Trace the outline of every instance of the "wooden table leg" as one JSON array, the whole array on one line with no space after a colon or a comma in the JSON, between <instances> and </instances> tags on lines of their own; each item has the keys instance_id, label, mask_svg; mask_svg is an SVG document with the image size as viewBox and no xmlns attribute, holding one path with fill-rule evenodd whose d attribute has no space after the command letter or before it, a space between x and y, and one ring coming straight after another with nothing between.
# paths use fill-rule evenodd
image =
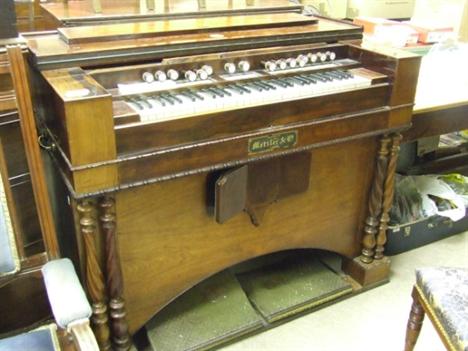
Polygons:
<instances>
[{"instance_id":1,"label":"wooden table leg","mask_svg":"<svg viewBox=\"0 0 468 351\"><path fill-rule=\"evenodd\" d=\"M425 313L423 308L419 301L417 289L413 288L413 294L412 292L413 301L408 321L406 334L405 345L405 351L412 351L414 348L421 330L424 318Z\"/></svg>"}]
</instances>

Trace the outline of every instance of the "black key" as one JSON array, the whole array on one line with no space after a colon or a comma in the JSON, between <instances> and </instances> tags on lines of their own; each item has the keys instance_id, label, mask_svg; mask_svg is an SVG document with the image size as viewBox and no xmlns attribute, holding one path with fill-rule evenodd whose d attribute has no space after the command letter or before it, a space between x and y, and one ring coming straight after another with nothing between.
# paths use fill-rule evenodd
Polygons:
<instances>
[{"instance_id":1,"label":"black key","mask_svg":"<svg viewBox=\"0 0 468 351\"><path fill-rule=\"evenodd\" d=\"M183 100L181 99L174 93L175 94L170 94L170 97L176 100L178 103L183 104Z\"/></svg>"},{"instance_id":2,"label":"black key","mask_svg":"<svg viewBox=\"0 0 468 351\"><path fill-rule=\"evenodd\" d=\"M215 94L220 97L224 97L224 94L220 91L217 89L213 87L207 89L211 91Z\"/></svg>"},{"instance_id":3,"label":"black key","mask_svg":"<svg viewBox=\"0 0 468 351\"><path fill-rule=\"evenodd\" d=\"M248 88L238 83L236 83L235 86L239 88L245 92L247 93L251 93L251 90Z\"/></svg>"},{"instance_id":4,"label":"black key","mask_svg":"<svg viewBox=\"0 0 468 351\"><path fill-rule=\"evenodd\" d=\"M300 85L303 86L305 85L305 82L294 77L289 77L288 79L291 81L295 82Z\"/></svg>"},{"instance_id":5,"label":"black key","mask_svg":"<svg viewBox=\"0 0 468 351\"><path fill-rule=\"evenodd\" d=\"M171 105L175 105L175 104L172 99L168 98L164 95L160 94L159 97L160 101L161 99L167 102Z\"/></svg>"},{"instance_id":6,"label":"black key","mask_svg":"<svg viewBox=\"0 0 468 351\"><path fill-rule=\"evenodd\" d=\"M319 76L320 76L326 80L327 81L331 81L334 79L330 77L329 76L322 72L318 73L315 74Z\"/></svg>"},{"instance_id":7,"label":"black key","mask_svg":"<svg viewBox=\"0 0 468 351\"><path fill-rule=\"evenodd\" d=\"M327 73L336 79L341 80L345 79L344 78L344 77L336 71L331 71L329 72Z\"/></svg>"},{"instance_id":8,"label":"black key","mask_svg":"<svg viewBox=\"0 0 468 351\"><path fill-rule=\"evenodd\" d=\"M188 92L184 91L181 91L180 94L186 97L192 101L193 102L197 101L196 100L196 99L193 95Z\"/></svg>"},{"instance_id":9,"label":"black key","mask_svg":"<svg viewBox=\"0 0 468 351\"><path fill-rule=\"evenodd\" d=\"M217 94L216 94L213 92L206 88L205 89L201 89L200 92L205 93L209 95L211 96L209 97L216 98L217 98Z\"/></svg>"},{"instance_id":10,"label":"black key","mask_svg":"<svg viewBox=\"0 0 468 351\"><path fill-rule=\"evenodd\" d=\"M143 110L144 108L137 99L136 99L132 97L127 97L127 101L132 103L136 105L138 109Z\"/></svg>"},{"instance_id":11,"label":"black key","mask_svg":"<svg viewBox=\"0 0 468 351\"><path fill-rule=\"evenodd\" d=\"M160 94L165 97L165 98L170 100L175 104L182 103L182 100L179 99L174 96L174 95L170 93L166 93L163 95L164 94Z\"/></svg>"},{"instance_id":12,"label":"black key","mask_svg":"<svg viewBox=\"0 0 468 351\"><path fill-rule=\"evenodd\" d=\"M260 81L262 82L258 82L260 83L264 86L268 87L271 90L276 90L276 87L268 82L269 81Z\"/></svg>"},{"instance_id":13,"label":"black key","mask_svg":"<svg viewBox=\"0 0 468 351\"><path fill-rule=\"evenodd\" d=\"M325 82L328 80L323 77L315 73L313 74L311 74L310 77L317 80L321 82Z\"/></svg>"},{"instance_id":14,"label":"black key","mask_svg":"<svg viewBox=\"0 0 468 351\"><path fill-rule=\"evenodd\" d=\"M308 80L303 78L299 76L295 76L294 78L298 80L303 82L303 83L307 85L311 84Z\"/></svg>"},{"instance_id":15,"label":"black key","mask_svg":"<svg viewBox=\"0 0 468 351\"><path fill-rule=\"evenodd\" d=\"M286 78L282 78L278 79L278 80L284 83L285 84L287 85L285 86L292 87L295 85L295 84L291 82Z\"/></svg>"},{"instance_id":16,"label":"black key","mask_svg":"<svg viewBox=\"0 0 468 351\"><path fill-rule=\"evenodd\" d=\"M348 79L351 77L345 73L346 72L340 71L335 71L335 73L341 77L343 79Z\"/></svg>"},{"instance_id":17,"label":"black key","mask_svg":"<svg viewBox=\"0 0 468 351\"><path fill-rule=\"evenodd\" d=\"M204 97L199 94L195 91L191 91L191 89L189 92L198 99L202 101L204 100Z\"/></svg>"},{"instance_id":18,"label":"black key","mask_svg":"<svg viewBox=\"0 0 468 351\"><path fill-rule=\"evenodd\" d=\"M215 88L221 91L221 92L230 97L233 95L226 89L224 88L226 87L217 87Z\"/></svg>"},{"instance_id":19,"label":"black key","mask_svg":"<svg viewBox=\"0 0 468 351\"><path fill-rule=\"evenodd\" d=\"M240 94L241 95L243 95L245 91L234 85L228 85L230 86L226 86L225 89L230 89Z\"/></svg>"},{"instance_id":20,"label":"black key","mask_svg":"<svg viewBox=\"0 0 468 351\"><path fill-rule=\"evenodd\" d=\"M293 87L298 84L297 83L291 80L289 80L291 79L287 77L285 78L284 78L279 79L283 82L289 86L287 87Z\"/></svg>"},{"instance_id":21,"label":"black key","mask_svg":"<svg viewBox=\"0 0 468 351\"><path fill-rule=\"evenodd\" d=\"M317 82L318 81L309 76L303 75L300 76L300 77L310 82L311 83L316 84Z\"/></svg>"},{"instance_id":22,"label":"black key","mask_svg":"<svg viewBox=\"0 0 468 351\"><path fill-rule=\"evenodd\" d=\"M152 108L152 106L147 100L146 102L146 97L144 96L136 96L135 98L143 105L144 105L148 108Z\"/></svg>"},{"instance_id":23,"label":"black key","mask_svg":"<svg viewBox=\"0 0 468 351\"><path fill-rule=\"evenodd\" d=\"M267 81L272 85L276 85L282 88L286 88L288 85L283 82L279 80L271 80Z\"/></svg>"},{"instance_id":24,"label":"black key","mask_svg":"<svg viewBox=\"0 0 468 351\"><path fill-rule=\"evenodd\" d=\"M158 103L159 101L164 108L166 105L166 101L162 99L158 96L156 95L152 95L151 98L158 101Z\"/></svg>"},{"instance_id":25,"label":"black key","mask_svg":"<svg viewBox=\"0 0 468 351\"><path fill-rule=\"evenodd\" d=\"M245 87L246 85L247 87L255 90L259 92L264 91L262 90L267 90L265 89L264 88L253 83L247 83L243 86Z\"/></svg>"}]
</instances>

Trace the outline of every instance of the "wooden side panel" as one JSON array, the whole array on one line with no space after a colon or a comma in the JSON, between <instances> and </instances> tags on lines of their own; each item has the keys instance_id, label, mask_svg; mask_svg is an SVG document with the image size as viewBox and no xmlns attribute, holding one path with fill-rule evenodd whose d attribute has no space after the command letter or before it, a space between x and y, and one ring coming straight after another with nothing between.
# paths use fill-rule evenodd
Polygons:
<instances>
[{"instance_id":1,"label":"wooden side panel","mask_svg":"<svg viewBox=\"0 0 468 351\"><path fill-rule=\"evenodd\" d=\"M261 225L255 228L247 214L241 214L220 225L207 211L207 181L209 174L202 174L126 190L116 194L116 208L118 244L124 282L124 294L128 312L127 316L131 333L142 326L149 318L177 296L200 281L225 268L242 261L268 253L295 248L318 248L337 252L351 258L360 253L361 225L365 211L368 185L373 173L376 148L375 137L317 149L312 152L310 183L308 192L286 198L272 204L266 211Z\"/></svg>"},{"instance_id":2,"label":"wooden side panel","mask_svg":"<svg viewBox=\"0 0 468 351\"><path fill-rule=\"evenodd\" d=\"M392 94L390 101L390 106L396 106L404 104L413 104L414 102L419 74L420 61L421 57L410 57L398 60L396 75L394 79Z\"/></svg>"},{"instance_id":3,"label":"wooden side panel","mask_svg":"<svg viewBox=\"0 0 468 351\"><path fill-rule=\"evenodd\" d=\"M54 223L52 218L50 201L48 195L43 166L39 148L37 141L37 132L34 115L30 90L28 80L28 76L22 51L19 45L15 47L9 47L7 51L10 62L13 85L14 85L18 103L21 130L25 146L28 164L30 170L34 196L36 203L39 219L47 253L50 258L55 258L59 256L59 251Z\"/></svg>"},{"instance_id":4,"label":"wooden side panel","mask_svg":"<svg viewBox=\"0 0 468 351\"><path fill-rule=\"evenodd\" d=\"M44 119L49 119L49 126L57 139L72 166L84 166L90 164L116 159L116 150L112 103L112 98L98 83L78 68L68 70L45 71L42 75L53 90L51 97L45 95L45 99L50 98L54 100L55 110L45 113ZM91 168L74 173L71 180L77 192L91 192L99 189L112 187L117 184L117 174L115 166ZM54 118L46 115L52 113Z\"/></svg>"},{"instance_id":5,"label":"wooden side panel","mask_svg":"<svg viewBox=\"0 0 468 351\"><path fill-rule=\"evenodd\" d=\"M115 139L113 133L112 108L112 102L110 97L99 99L84 100L65 103L66 124L68 133L68 142L71 160L74 165L80 165L112 159L116 157L115 144Z\"/></svg>"},{"instance_id":6,"label":"wooden side panel","mask_svg":"<svg viewBox=\"0 0 468 351\"><path fill-rule=\"evenodd\" d=\"M55 127L60 140L66 146L65 150L72 165L77 166L113 159L116 157L115 137L113 129L112 97L95 81L78 68L67 70L43 71L43 76L55 93L56 104L58 113Z\"/></svg>"}]
</instances>

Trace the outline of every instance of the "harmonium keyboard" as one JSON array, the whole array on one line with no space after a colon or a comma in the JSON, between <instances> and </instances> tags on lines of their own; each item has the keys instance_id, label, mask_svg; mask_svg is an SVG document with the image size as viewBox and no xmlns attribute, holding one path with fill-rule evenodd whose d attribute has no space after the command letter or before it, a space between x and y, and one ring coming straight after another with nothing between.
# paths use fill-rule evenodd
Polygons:
<instances>
[{"instance_id":1,"label":"harmonium keyboard","mask_svg":"<svg viewBox=\"0 0 468 351\"><path fill-rule=\"evenodd\" d=\"M113 342L125 348L129 337L177 296L213 274L242 261L277 251L310 247L336 252L344 257L343 270L363 288L387 280L390 265L383 252L400 134L410 123L420 58L399 51L377 52L360 47L361 29L349 23L292 12L159 20L145 22L59 28L57 32L28 35L30 77L43 143L48 140L52 164L58 223L66 237L60 238L64 247L75 241L93 307L95 330L102 348L108 347L105 318L108 307Z\"/></svg>"}]
</instances>

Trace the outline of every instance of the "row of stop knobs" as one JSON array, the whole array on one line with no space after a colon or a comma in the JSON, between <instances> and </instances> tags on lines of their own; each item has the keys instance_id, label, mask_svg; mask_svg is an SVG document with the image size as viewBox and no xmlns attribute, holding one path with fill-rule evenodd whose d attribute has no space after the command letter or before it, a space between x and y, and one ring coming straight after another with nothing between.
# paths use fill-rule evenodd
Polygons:
<instances>
[{"instance_id":1,"label":"row of stop knobs","mask_svg":"<svg viewBox=\"0 0 468 351\"><path fill-rule=\"evenodd\" d=\"M155 81L162 82L167 80L171 80L175 81L180 78L180 73L176 70L170 69L166 72L159 70L154 73L148 72L143 72L142 79L146 82L151 83ZM200 68L195 70L188 70L184 72L184 78L188 81L193 82L199 80L205 80L209 78L213 73L213 67L209 65L204 65ZM226 72L232 74L238 70L242 72L248 72L250 69L250 63L245 60L241 60L237 65L233 63L227 63L223 66Z\"/></svg>"},{"instance_id":2,"label":"row of stop knobs","mask_svg":"<svg viewBox=\"0 0 468 351\"><path fill-rule=\"evenodd\" d=\"M320 52L305 54L301 54L294 58L294 57L286 59L270 60L263 63L266 70L272 72L274 71L288 69L306 66L309 63L314 63L330 61L334 61L336 58L336 54L330 50L326 52Z\"/></svg>"},{"instance_id":3,"label":"row of stop knobs","mask_svg":"<svg viewBox=\"0 0 468 351\"><path fill-rule=\"evenodd\" d=\"M180 77L180 72L174 69L170 69L166 72L159 70L153 73L149 72L143 72L142 78L145 82L150 83L155 82L153 81L163 82L167 80L177 81ZM204 80L208 79L213 73L213 68L208 65L203 65L200 69L196 70L188 70L184 72L184 78L189 81Z\"/></svg>"},{"instance_id":4,"label":"row of stop knobs","mask_svg":"<svg viewBox=\"0 0 468 351\"><path fill-rule=\"evenodd\" d=\"M270 60L263 62L264 67L266 70L271 72L290 68L303 67L310 63L315 63L319 62L332 61L336 59L336 54L330 50L326 52L320 52L305 54L301 54L296 57L291 57L286 59ZM175 81L179 79L180 73L174 69L170 69L166 72L159 70L153 73L149 72L144 72L142 76L144 81L150 83L156 81L163 82L169 79L170 80ZM198 80L207 80L213 73L213 67L209 65L203 65L202 67L196 70L188 70L184 72L184 78L191 82ZM250 63L246 60L242 60L237 63L229 62L225 63L224 68L225 72L229 74L233 74L237 72L248 72L250 69Z\"/></svg>"}]
</instances>

